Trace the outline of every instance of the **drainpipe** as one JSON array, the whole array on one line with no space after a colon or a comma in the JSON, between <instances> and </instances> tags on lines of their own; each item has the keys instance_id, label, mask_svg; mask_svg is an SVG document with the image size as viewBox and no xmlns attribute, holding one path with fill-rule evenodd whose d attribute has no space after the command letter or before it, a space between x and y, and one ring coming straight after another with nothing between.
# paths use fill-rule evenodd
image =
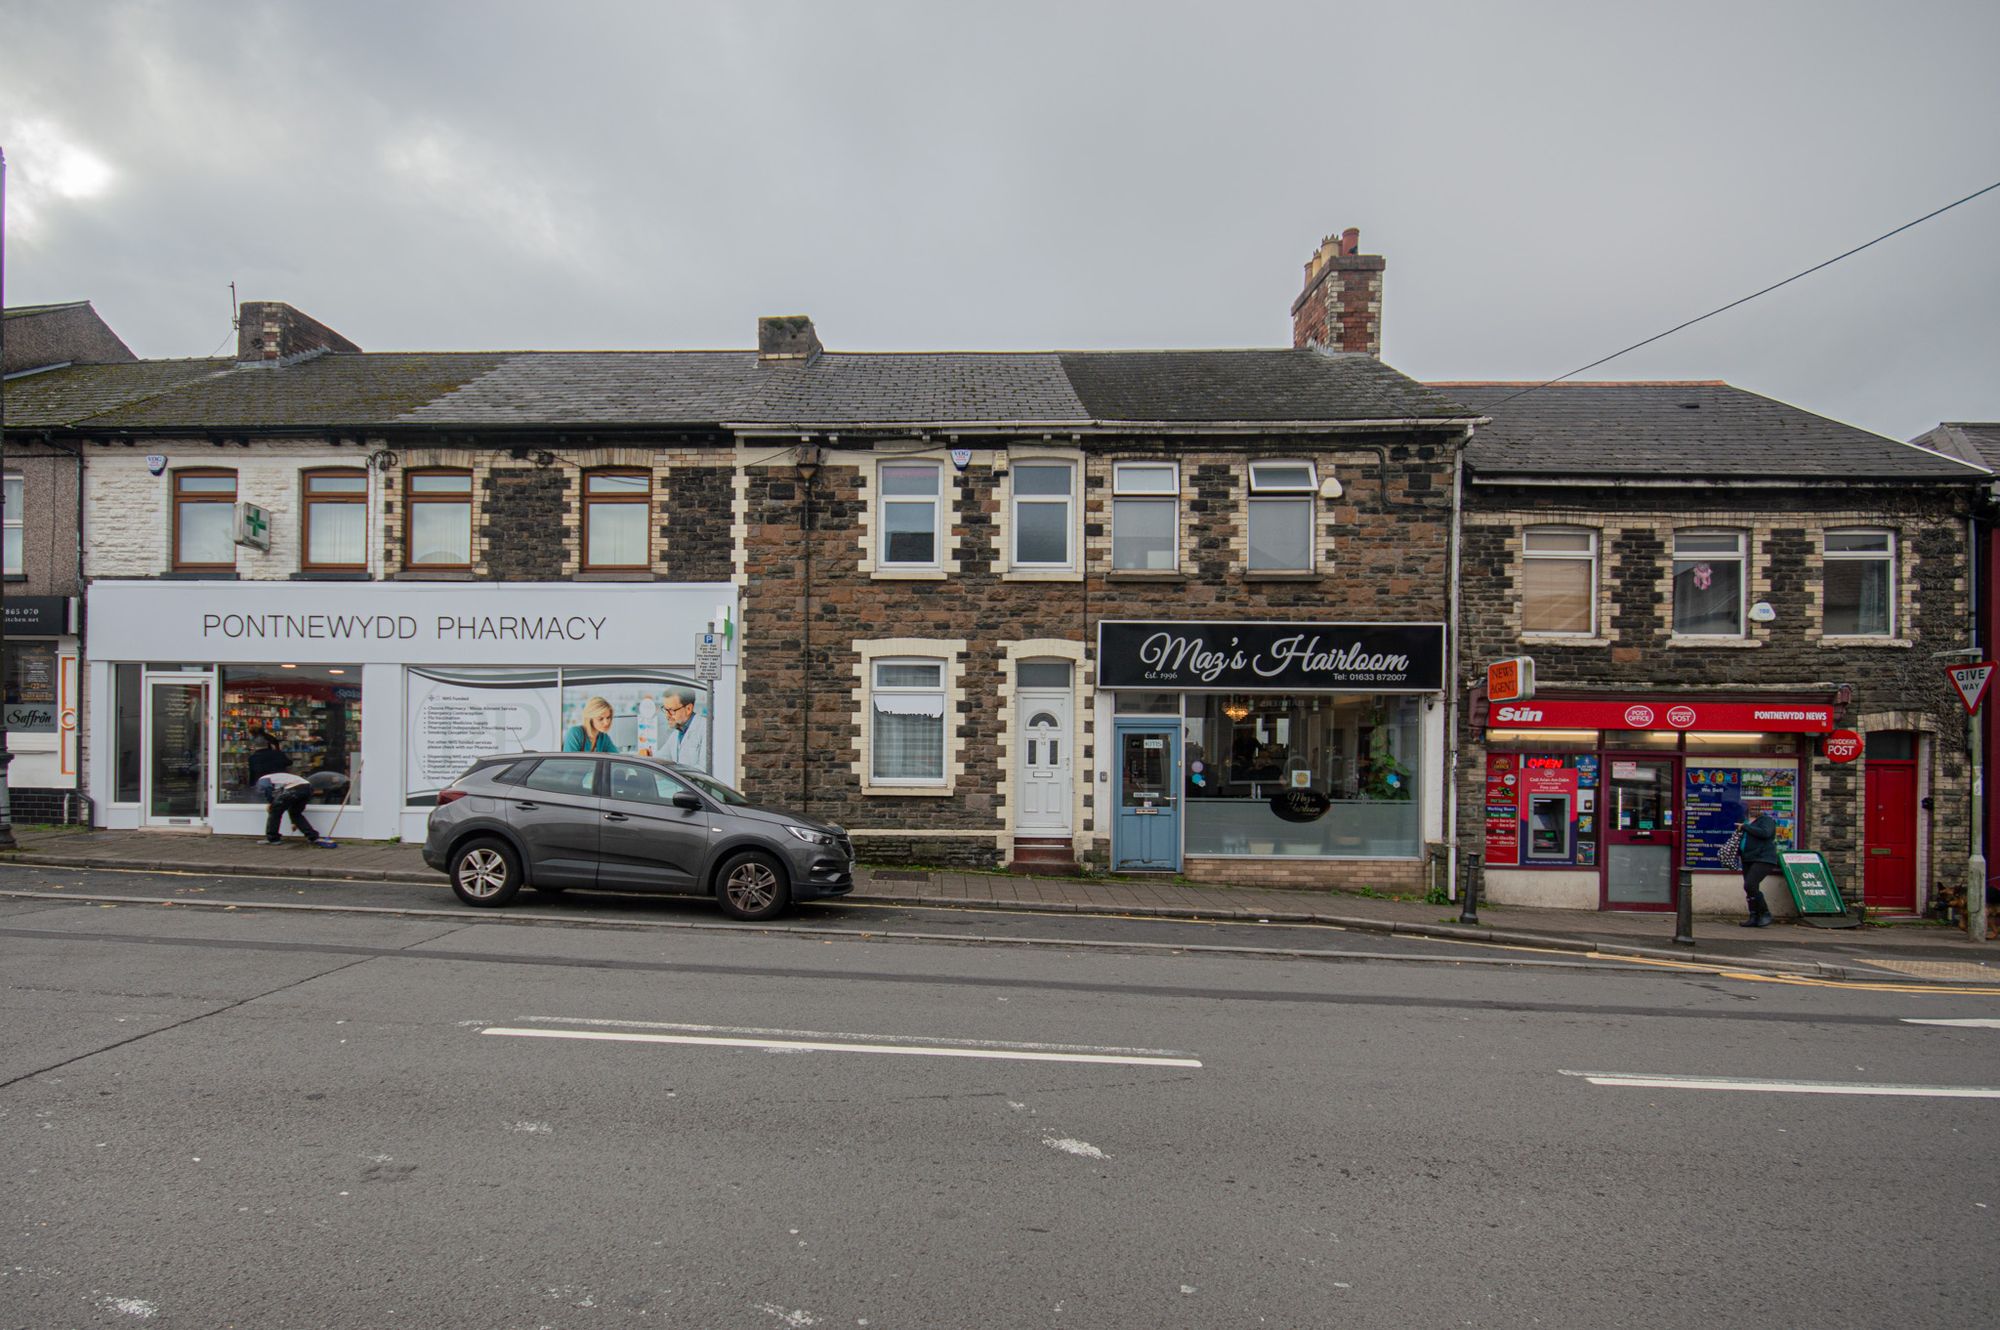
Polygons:
<instances>
[{"instance_id":1,"label":"drainpipe","mask_svg":"<svg viewBox=\"0 0 2000 1330\"><path fill-rule=\"evenodd\" d=\"M810 728L812 621L812 569L815 480L821 464L822 452L817 445L802 443L798 450L797 470L803 487L802 530L802 606L800 708L800 744L801 813L810 817L811 732Z\"/></svg>"},{"instance_id":2,"label":"drainpipe","mask_svg":"<svg viewBox=\"0 0 2000 1330\"><path fill-rule=\"evenodd\" d=\"M7 774L13 756L8 749L4 713L0 713L0 849L15 848ZM4 310L6 163L4 151L0 151L0 311ZM0 475L5 471L5 433L4 388L0 388ZM0 613L0 659L5 657L4 613ZM4 317L0 317L0 366L4 366ZM4 491L0 489L0 514L4 514ZM4 601L4 592L0 592L0 601Z\"/></svg>"},{"instance_id":3,"label":"drainpipe","mask_svg":"<svg viewBox=\"0 0 2000 1330\"><path fill-rule=\"evenodd\" d=\"M1453 481L1448 558L1448 651L1446 703L1447 741L1445 823L1448 898L1458 899L1457 869L1459 857L1457 843L1459 792L1460 639L1461 551L1464 450L1473 433L1468 426L1453 449Z\"/></svg>"}]
</instances>

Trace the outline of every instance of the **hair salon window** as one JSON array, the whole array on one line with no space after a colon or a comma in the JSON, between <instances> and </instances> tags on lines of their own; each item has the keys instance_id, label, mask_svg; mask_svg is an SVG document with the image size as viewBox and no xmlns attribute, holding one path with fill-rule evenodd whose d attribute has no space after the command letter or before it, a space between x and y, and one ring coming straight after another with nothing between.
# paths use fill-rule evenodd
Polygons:
<instances>
[{"instance_id":1,"label":"hair salon window","mask_svg":"<svg viewBox=\"0 0 2000 1330\"><path fill-rule=\"evenodd\" d=\"M1112 528L1112 567L1119 570L1171 571L1177 567L1179 486L1177 465L1170 463L1115 463L1113 470Z\"/></svg>"},{"instance_id":2,"label":"hair salon window","mask_svg":"<svg viewBox=\"0 0 2000 1330\"><path fill-rule=\"evenodd\" d=\"M1309 462L1274 461L1249 463L1248 536L1248 567L1250 571L1310 571L1313 566L1314 503L1317 490L1316 468Z\"/></svg>"},{"instance_id":3,"label":"hair salon window","mask_svg":"<svg viewBox=\"0 0 2000 1330\"><path fill-rule=\"evenodd\" d=\"M1068 463L1020 462L1014 464L1011 473L1013 541L1012 565L1025 570L1058 570L1073 567L1072 540L1074 467Z\"/></svg>"},{"instance_id":4,"label":"hair salon window","mask_svg":"<svg viewBox=\"0 0 2000 1330\"><path fill-rule=\"evenodd\" d=\"M650 567L649 538L652 481L648 473L640 471L594 471L584 474L584 537L583 566L587 571L642 570Z\"/></svg>"},{"instance_id":5,"label":"hair salon window","mask_svg":"<svg viewBox=\"0 0 2000 1330\"><path fill-rule=\"evenodd\" d=\"M363 470L354 469L304 471L301 482L304 517L302 568L318 571L361 571L367 567L368 474Z\"/></svg>"},{"instance_id":6,"label":"hair salon window","mask_svg":"<svg viewBox=\"0 0 2000 1330\"><path fill-rule=\"evenodd\" d=\"M941 468L935 463L883 463L878 470L879 563L881 567L904 569L933 569L941 566L940 551Z\"/></svg>"},{"instance_id":7,"label":"hair salon window","mask_svg":"<svg viewBox=\"0 0 2000 1330\"><path fill-rule=\"evenodd\" d=\"M875 660L871 674L871 781L877 784L937 785L944 784L945 719L944 662L936 660Z\"/></svg>"},{"instance_id":8,"label":"hair salon window","mask_svg":"<svg viewBox=\"0 0 2000 1330\"><path fill-rule=\"evenodd\" d=\"M10 576L20 575L23 571L23 527L24 481L22 475L9 473L4 476L4 574Z\"/></svg>"},{"instance_id":9,"label":"hair salon window","mask_svg":"<svg viewBox=\"0 0 2000 1330\"><path fill-rule=\"evenodd\" d=\"M1416 795L1421 773L1420 700L1402 695L1308 694L1189 695L1185 723L1186 853L1193 855L1410 858L1422 852ZM1327 810L1296 821L1300 806L1309 809L1319 801L1305 796L1281 815L1293 791L1324 797Z\"/></svg>"},{"instance_id":10,"label":"hair salon window","mask_svg":"<svg viewBox=\"0 0 2000 1330\"><path fill-rule=\"evenodd\" d=\"M1845 529L1825 532L1823 580L1824 596L1823 633L1828 636L1893 636L1895 615L1895 537L1887 530Z\"/></svg>"},{"instance_id":11,"label":"hair salon window","mask_svg":"<svg viewBox=\"0 0 2000 1330\"><path fill-rule=\"evenodd\" d=\"M405 536L407 566L415 568L470 568L472 563L472 473L466 470L421 470L406 474L407 519Z\"/></svg>"},{"instance_id":12,"label":"hair salon window","mask_svg":"<svg viewBox=\"0 0 2000 1330\"><path fill-rule=\"evenodd\" d=\"M234 570L235 564L235 510L237 483L236 472L216 469L176 470L171 477L173 566L176 571Z\"/></svg>"},{"instance_id":13,"label":"hair salon window","mask_svg":"<svg viewBox=\"0 0 2000 1330\"><path fill-rule=\"evenodd\" d=\"M1522 606L1522 632L1536 635L1590 636L1594 634L1597 579L1597 532L1586 529L1543 527L1523 531Z\"/></svg>"},{"instance_id":14,"label":"hair salon window","mask_svg":"<svg viewBox=\"0 0 2000 1330\"><path fill-rule=\"evenodd\" d=\"M1745 538L1739 531L1678 531L1674 538L1673 579L1673 630L1676 635L1740 637L1744 632Z\"/></svg>"}]
</instances>

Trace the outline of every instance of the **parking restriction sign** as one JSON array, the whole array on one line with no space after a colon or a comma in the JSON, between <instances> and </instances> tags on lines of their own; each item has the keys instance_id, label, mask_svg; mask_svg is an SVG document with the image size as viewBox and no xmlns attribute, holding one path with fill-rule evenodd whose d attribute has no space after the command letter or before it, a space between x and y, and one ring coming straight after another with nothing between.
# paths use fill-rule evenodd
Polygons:
<instances>
[{"instance_id":1,"label":"parking restriction sign","mask_svg":"<svg viewBox=\"0 0 2000 1330\"><path fill-rule=\"evenodd\" d=\"M722 650L716 633L704 632L696 649L695 662L697 680L706 683L713 683L719 678Z\"/></svg>"}]
</instances>

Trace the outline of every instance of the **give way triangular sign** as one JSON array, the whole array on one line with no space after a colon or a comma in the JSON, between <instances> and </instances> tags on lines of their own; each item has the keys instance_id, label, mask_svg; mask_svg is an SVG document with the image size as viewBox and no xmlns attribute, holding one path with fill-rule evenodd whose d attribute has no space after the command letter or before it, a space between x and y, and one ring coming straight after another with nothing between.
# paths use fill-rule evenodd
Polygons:
<instances>
[{"instance_id":1,"label":"give way triangular sign","mask_svg":"<svg viewBox=\"0 0 2000 1330\"><path fill-rule=\"evenodd\" d=\"M1947 673L1968 714L1976 714L1984 694L1996 669L1995 662L1981 662L1976 664L1947 667Z\"/></svg>"}]
</instances>

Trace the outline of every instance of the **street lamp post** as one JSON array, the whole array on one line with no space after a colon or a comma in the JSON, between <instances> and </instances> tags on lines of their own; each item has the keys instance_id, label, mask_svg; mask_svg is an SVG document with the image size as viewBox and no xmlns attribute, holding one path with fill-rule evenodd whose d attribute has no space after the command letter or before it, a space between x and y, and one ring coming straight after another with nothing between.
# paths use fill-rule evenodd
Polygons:
<instances>
[{"instance_id":1,"label":"street lamp post","mask_svg":"<svg viewBox=\"0 0 2000 1330\"><path fill-rule=\"evenodd\" d=\"M0 849L15 848L7 774L13 756L8 746L4 707L4 699L0 699ZM4 150L0 150L0 380L4 380L5 344L5 262L6 164ZM4 383L0 381L0 475L4 475L6 458L5 447L5 404ZM0 668L4 668L6 653L4 613L4 591L0 589ZM0 484L0 522L5 519L5 486Z\"/></svg>"}]
</instances>

